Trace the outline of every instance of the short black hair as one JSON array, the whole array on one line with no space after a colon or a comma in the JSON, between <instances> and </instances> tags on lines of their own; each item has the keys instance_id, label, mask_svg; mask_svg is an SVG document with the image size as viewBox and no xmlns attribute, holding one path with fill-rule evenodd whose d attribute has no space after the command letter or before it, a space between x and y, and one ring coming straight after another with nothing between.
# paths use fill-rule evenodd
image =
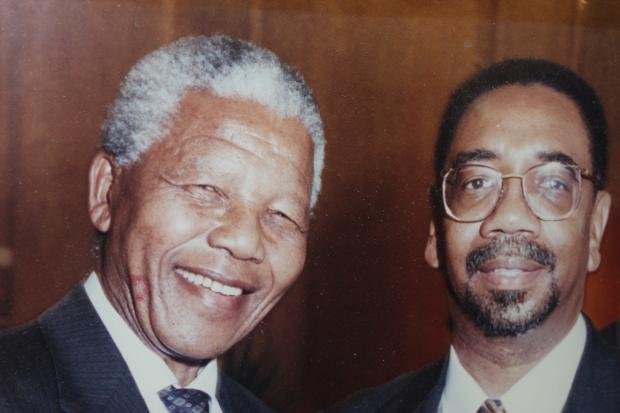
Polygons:
<instances>
[{"instance_id":1,"label":"short black hair","mask_svg":"<svg viewBox=\"0 0 620 413\"><path fill-rule=\"evenodd\" d=\"M550 61L539 59L507 59L494 64L478 72L464 82L454 91L449 100L440 125L435 150L435 182L439 187L447 155L459 122L469 106L484 94L504 86L540 84L551 88L567 96L575 102L579 109L588 132L594 187L598 190L604 188L607 178L608 145L607 138L607 126L603 108L595 91L585 80L568 68Z\"/></svg>"}]
</instances>

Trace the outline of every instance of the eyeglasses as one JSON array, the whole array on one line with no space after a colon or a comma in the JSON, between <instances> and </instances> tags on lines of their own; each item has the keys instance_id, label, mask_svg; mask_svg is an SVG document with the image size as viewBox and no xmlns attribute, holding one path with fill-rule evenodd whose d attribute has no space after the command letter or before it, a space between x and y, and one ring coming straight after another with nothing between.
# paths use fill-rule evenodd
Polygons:
<instances>
[{"instance_id":1,"label":"eyeglasses","mask_svg":"<svg viewBox=\"0 0 620 413\"><path fill-rule=\"evenodd\" d=\"M523 174L504 174L493 168L482 165L471 164L449 169L444 175L442 185L442 196L444 207L449 217L461 222L475 222L483 220L492 214L504 193L503 179L520 178L522 193L527 205L534 215L542 220L555 221L566 219L578 208L581 196L582 179L592 180L593 178L587 170L574 165L569 165L558 162L549 162L532 167Z\"/></svg>"}]
</instances>

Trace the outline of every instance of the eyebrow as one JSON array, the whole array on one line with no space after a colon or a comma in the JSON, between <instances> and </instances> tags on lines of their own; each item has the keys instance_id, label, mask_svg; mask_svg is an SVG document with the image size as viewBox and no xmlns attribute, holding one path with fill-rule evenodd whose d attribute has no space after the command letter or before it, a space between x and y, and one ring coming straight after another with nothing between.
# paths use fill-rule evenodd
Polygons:
<instances>
[{"instance_id":1,"label":"eyebrow","mask_svg":"<svg viewBox=\"0 0 620 413\"><path fill-rule=\"evenodd\" d=\"M567 165L578 166L577 162L573 158L566 154L562 152L558 151L546 152L547 151L542 151L537 153L537 158L544 162L558 162Z\"/></svg>"},{"instance_id":2,"label":"eyebrow","mask_svg":"<svg viewBox=\"0 0 620 413\"><path fill-rule=\"evenodd\" d=\"M482 149L475 149L473 150L460 152L456 155L455 159L450 166L452 168L457 168L467 163L474 161L480 161L493 160L498 158L497 154L493 151Z\"/></svg>"},{"instance_id":3,"label":"eyebrow","mask_svg":"<svg viewBox=\"0 0 620 413\"><path fill-rule=\"evenodd\" d=\"M455 159L450 166L452 168L456 168L473 161L484 161L497 159L498 157L496 153L492 151L483 149L477 149L469 151L463 151L458 153ZM557 162L568 165L578 166L577 162L570 156L560 151L541 151L536 154L536 157L543 162Z\"/></svg>"}]
</instances>

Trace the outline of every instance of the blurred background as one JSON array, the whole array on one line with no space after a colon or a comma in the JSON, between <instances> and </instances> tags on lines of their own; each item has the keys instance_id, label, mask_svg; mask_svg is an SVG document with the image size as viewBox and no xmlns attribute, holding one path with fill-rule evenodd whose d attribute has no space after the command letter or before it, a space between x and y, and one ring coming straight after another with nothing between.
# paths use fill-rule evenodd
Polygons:
<instances>
[{"instance_id":1,"label":"blurred background","mask_svg":"<svg viewBox=\"0 0 620 413\"><path fill-rule=\"evenodd\" d=\"M506 57L530 56L547 58L569 66L588 79L600 95L607 111L612 146L609 189L615 199L603 247L603 263L599 271L589 276L585 310L599 328L620 316L620 254L620 144L620 2L611 0L516 1L480 0L388 1L208 0L0 0L0 324L7 327L31 319L61 297L93 267L91 248L93 233L86 211L86 172L98 141L100 125L125 73L140 57L163 44L184 35L221 33L247 39L272 50L300 71L315 90L325 122L328 143L323 192L316 210L304 273L289 294L252 335L234 348L223 362L229 371L269 403L284 412L308 412L327 405L359 388L374 385L439 358L446 350L449 338L445 294L441 276L427 267L422 257L430 215L426 200L431 176L431 150L442 109L452 88L482 66Z\"/></svg>"}]
</instances>

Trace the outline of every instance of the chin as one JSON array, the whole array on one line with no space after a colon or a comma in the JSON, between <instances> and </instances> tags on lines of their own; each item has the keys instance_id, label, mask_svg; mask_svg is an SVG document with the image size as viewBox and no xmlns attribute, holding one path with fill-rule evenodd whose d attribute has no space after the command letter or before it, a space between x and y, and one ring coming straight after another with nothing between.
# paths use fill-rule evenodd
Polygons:
<instances>
[{"instance_id":1,"label":"chin","mask_svg":"<svg viewBox=\"0 0 620 413\"><path fill-rule=\"evenodd\" d=\"M542 324L553 312L559 304L559 290L556 284L552 284L548 292L538 300L528 297L528 292L523 290L492 290L487 294L479 295L467 290L460 304L463 311L487 337L514 337L525 334Z\"/></svg>"},{"instance_id":2,"label":"chin","mask_svg":"<svg viewBox=\"0 0 620 413\"><path fill-rule=\"evenodd\" d=\"M200 365L204 364L210 360L218 357L223 353L228 350L229 346L217 346L213 347L213 343L209 343L209 346L198 346L194 343L171 343L169 344L163 344L164 347L163 352L169 357L177 361L190 365Z\"/></svg>"}]
</instances>

